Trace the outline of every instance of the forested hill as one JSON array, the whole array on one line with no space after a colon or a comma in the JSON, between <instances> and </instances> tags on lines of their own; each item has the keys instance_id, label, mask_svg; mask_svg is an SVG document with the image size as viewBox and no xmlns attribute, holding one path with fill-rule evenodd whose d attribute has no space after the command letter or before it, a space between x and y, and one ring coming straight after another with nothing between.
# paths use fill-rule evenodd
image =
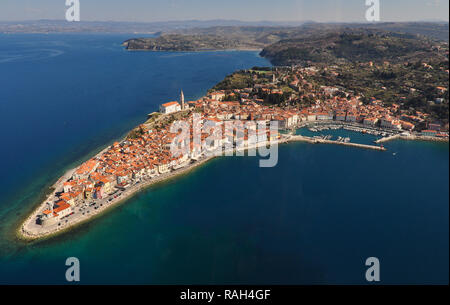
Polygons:
<instances>
[{"instance_id":1,"label":"forested hill","mask_svg":"<svg viewBox=\"0 0 450 305\"><path fill-rule=\"evenodd\" d=\"M444 51L449 48L447 42L438 42L421 36L409 34L402 34L377 30L359 29L345 29L336 31L327 31L297 38L288 39L284 39L267 47L261 52L261 56L266 57L275 65L281 65L304 64L310 62L315 63L320 62L325 63L360 62L378 62L382 61L401 62L424 60L431 58L448 58L448 54Z\"/></svg>"},{"instance_id":2,"label":"forested hill","mask_svg":"<svg viewBox=\"0 0 450 305\"><path fill-rule=\"evenodd\" d=\"M337 24L315 23L306 23L301 26L218 26L203 28L183 29L167 31L154 38L133 38L123 42L128 50L169 51L195 51L241 49L262 49L282 41L301 42L306 38L314 37L320 39L324 34L332 32L357 31L378 32L389 32L393 35L405 35L411 38L419 38L446 41L448 41L448 23L386 23L364 24Z\"/></svg>"}]
</instances>

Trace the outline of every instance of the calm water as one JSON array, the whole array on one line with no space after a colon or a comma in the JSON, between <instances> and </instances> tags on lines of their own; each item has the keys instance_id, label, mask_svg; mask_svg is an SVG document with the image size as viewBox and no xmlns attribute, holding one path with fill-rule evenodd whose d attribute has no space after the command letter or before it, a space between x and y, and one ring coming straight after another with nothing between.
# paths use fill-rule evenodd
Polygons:
<instances>
[{"instance_id":1,"label":"calm water","mask_svg":"<svg viewBox=\"0 0 450 305\"><path fill-rule=\"evenodd\" d=\"M242 157L216 159L190 174L164 184L152 187L99 218L71 233L44 242L25 244L14 240L14 229L19 221L36 203L34 199L68 168L123 135L163 102L176 99L181 87L189 99L197 98L226 75L237 69L269 64L254 52L165 53L125 52L119 43L133 35L0 35L0 131L3 141L0 157L2 192L0 196L0 283L64 283L65 259L72 255L80 258L82 283L151 283L155 284L222 283L282 283L286 284L333 283L364 283L365 259L373 255L380 259L382 284L448 283L448 202L449 152L447 144L399 141L387 143L388 152L370 151L340 146L295 144L280 146L278 166L260 170L257 158ZM355 133L345 132L356 142L373 139Z\"/></svg>"},{"instance_id":2,"label":"calm water","mask_svg":"<svg viewBox=\"0 0 450 305\"><path fill-rule=\"evenodd\" d=\"M382 137L369 134L365 134L357 132L345 130L346 129L328 130L324 130L315 132L311 131L307 128L301 128L296 131L296 134L298 134L310 137L317 136L326 135L330 135L333 137L329 140L338 140L338 137L350 137L350 142L371 145L378 145L373 142Z\"/></svg>"}]
</instances>

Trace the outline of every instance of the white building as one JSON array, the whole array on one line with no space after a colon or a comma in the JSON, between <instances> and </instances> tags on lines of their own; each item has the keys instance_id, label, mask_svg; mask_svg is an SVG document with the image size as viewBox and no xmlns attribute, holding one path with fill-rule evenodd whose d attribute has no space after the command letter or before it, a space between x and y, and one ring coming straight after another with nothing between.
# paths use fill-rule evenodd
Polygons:
<instances>
[{"instance_id":1,"label":"white building","mask_svg":"<svg viewBox=\"0 0 450 305\"><path fill-rule=\"evenodd\" d=\"M166 173L170 171L170 164L169 160L165 160L161 162L158 166L158 172L161 174Z\"/></svg>"},{"instance_id":2,"label":"white building","mask_svg":"<svg viewBox=\"0 0 450 305\"><path fill-rule=\"evenodd\" d=\"M179 103L174 101L175 102L171 102L163 104L160 107L160 112L164 114L168 114L180 111L181 109L181 107Z\"/></svg>"},{"instance_id":3,"label":"white building","mask_svg":"<svg viewBox=\"0 0 450 305\"><path fill-rule=\"evenodd\" d=\"M316 114L308 114L307 119L309 121L316 121L317 119L317 118Z\"/></svg>"},{"instance_id":4,"label":"white building","mask_svg":"<svg viewBox=\"0 0 450 305\"><path fill-rule=\"evenodd\" d=\"M384 118L382 119L381 120L381 127L395 129L401 129L401 124L399 120L397 120L390 118Z\"/></svg>"},{"instance_id":5,"label":"white building","mask_svg":"<svg viewBox=\"0 0 450 305\"><path fill-rule=\"evenodd\" d=\"M317 120L333 120L333 115L325 112L323 113L318 113L317 116Z\"/></svg>"}]
</instances>

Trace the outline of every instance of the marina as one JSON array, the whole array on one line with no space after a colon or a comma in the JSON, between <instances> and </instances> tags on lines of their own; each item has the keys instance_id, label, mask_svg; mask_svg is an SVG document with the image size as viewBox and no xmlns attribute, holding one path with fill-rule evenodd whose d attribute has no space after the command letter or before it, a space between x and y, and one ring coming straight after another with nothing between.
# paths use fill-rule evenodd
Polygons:
<instances>
[{"instance_id":1,"label":"marina","mask_svg":"<svg viewBox=\"0 0 450 305\"><path fill-rule=\"evenodd\" d=\"M381 128L369 127L363 126L359 124L343 123L331 122L333 123L321 123L305 124L309 131L314 132L319 132L329 130L337 130L341 129L351 131L359 132L383 137L395 135L400 133L393 130L386 130Z\"/></svg>"}]
</instances>

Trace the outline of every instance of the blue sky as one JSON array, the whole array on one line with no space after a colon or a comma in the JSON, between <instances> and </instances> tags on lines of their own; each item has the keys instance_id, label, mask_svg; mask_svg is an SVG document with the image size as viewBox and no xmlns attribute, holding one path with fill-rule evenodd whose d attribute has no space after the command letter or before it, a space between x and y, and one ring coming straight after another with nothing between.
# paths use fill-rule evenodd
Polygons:
<instances>
[{"instance_id":1,"label":"blue sky","mask_svg":"<svg viewBox=\"0 0 450 305\"><path fill-rule=\"evenodd\" d=\"M189 20L234 19L248 21L259 21L263 20L278 21L297 21L312 20L320 22L363 22L366 8L364 0L81 0L81 21L150 21ZM381 21L449 20L449 0L380 0L381 8ZM0 0L0 21L51 19L64 19L65 13L65 0Z\"/></svg>"}]
</instances>

